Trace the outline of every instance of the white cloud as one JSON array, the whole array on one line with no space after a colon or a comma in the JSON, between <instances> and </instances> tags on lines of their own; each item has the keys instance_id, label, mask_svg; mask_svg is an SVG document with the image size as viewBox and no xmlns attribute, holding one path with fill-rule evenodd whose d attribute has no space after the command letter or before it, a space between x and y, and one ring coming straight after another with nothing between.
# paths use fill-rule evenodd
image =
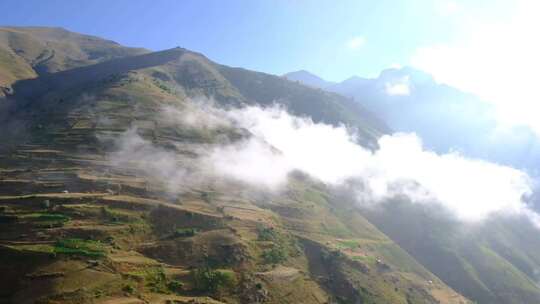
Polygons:
<instances>
[{"instance_id":1,"label":"white cloud","mask_svg":"<svg viewBox=\"0 0 540 304\"><path fill-rule=\"evenodd\" d=\"M235 179L257 186L263 186L269 189L275 190L285 184L287 179L287 175L293 168L292 164L282 154L263 141L257 138L243 142L226 146L222 146L215 148L209 156L205 158L204 163L212 164L213 171L216 176L229 177Z\"/></svg>"},{"instance_id":2,"label":"white cloud","mask_svg":"<svg viewBox=\"0 0 540 304\"><path fill-rule=\"evenodd\" d=\"M142 171L144 174L152 179L161 181L169 191L176 192L180 190L183 184L187 181L191 181L186 167L179 163L179 159L174 151L169 151L155 146L138 135L137 129L133 128L121 135L116 141L117 150L109 155L108 158L112 166L116 167L135 168Z\"/></svg>"},{"instance_id":3,"label":"white cloud","mask_svg":"<svg viewBox=\"0 0 540 304\"><path fill-rule=\"evenodd\" d=\"M441 1L437 1L436 4L436 9L439 14L445 16L449 16L455 14L460 11L461 7L458 3L454 1L449 1L443 0Z\"/></svg>"},{"instance_id":4,"label":"white cloud","mask_svg":"<svg viewBox=\"0 0 540 304\"><path fill-rule=\"evenodd\" d=\"M500 121L509 124L519 124L528 125L540 135L540 90L538 90L538 72L540 68L540 40L536 39L540 25L540 20L536 14L540 9L540 2L532 0L521 0L516 2L516 7L509 20L496 23L488 23L483 20L471 18L463 21L464 28L461 40L448 44L427 46L419 49L411 59L411 64L434 75L437 81L477 94L484 99L497 105Z\"/></svg>"},{"instance_id":5,"label":"white cloud","mask_svg":"<svg viewBox=\"0 0 540 304\"><path fill-rule=\"evenodd\" d=\"M293 116L280 108L268 108L250 107L225 111L206 106L199 109L210 116L218 116L219 123L215 124L216 118L209 117L202 119L203 123L190 125L195 128L211 128L222 126L222 121L227 121L226 125L247 129L252 136L233 142L224 141L212 145L203 143L193 149L199 156L186 158L169 147L159 147L139 136L135 130L128 131L117 140L118 151L108 156L113 165L138 169L150 177L150 181L164 184L170 192L181 192L190 187L198 187L215 179L222 180L230 179L269 189L278 189L287 182L288 176L293 170L300 170L328 184L339 185L352 179L361 181L365 187L358 190L358 197L365 202L378 202L397 195L407 195L413 202L422 203L439 202L464 220L480 220L495 212L507 212L532 214L521 201L521 197L531 192L532 182L526 174L518 170L484 161L466 158L456 153L440 155L423 149L421 141L413 134L398 134L382 136L379 141L380 150L373 152L357 145L352 134L344 127L336 127ZM167 108L162 112L165 118L172 113L179 114L178 119L163 119L163 123L183 124L194 114L187 108L176 113Z\"/></svg>"},{"instance_id":6,"label":"white cloud","mask_svg":"<svg viewBox=\"0 0 540 304\"><path fill-rule=\"evenodd\" d=\"M365 45L367 41L365 37L361 36L355 36L357 37L353 37L349 40L346 43L347 48L351 50L355 50L359 49Z\"/></svg>"},{"instance_id":7,"label":"white cloud","mask_svg":"<svg viewBox=\"0 0 540 304\"><path fill-rule=\"evenodd\" d=\"M424 150L421 141L413 134L399 134L383 136L379 141L380 149L375 152L369 151L354 143L353 136L344 128L315 123L308 119L291 116L281 109L274 108L264 110L254 107L231 111L229 115L235 122L251 131L259 139L235 147L215 150L211 158L218 171L248 183L262 184L273 187L278 187L286 182L287 174L295 169L303 171L325 182L332 184L339 184L351 178L360 178L368 188L363 189L360 196L379 201L397 194L405 194L417 203L441 202L463 220L480 220L494 212L528 212L521 200L523 195L530 193L532 182L526 174L518 170L484 161L466 158L456 153L439 155L433 152ZM269 145L276 148L279 153L271 149Z\"/></svg>"},{"instance_id":8,"label":"white cloud","mask_svg":"<svg viewBox=\"0 0 540 304\"><path fill-rule=\"evenodd\" d=\"M409 76L405 76L396 80L388 82L385 83L385 91L387 95L394 96L403 96L410 95L410 78Z\"/></svg>"},{"instance_id":9,"label":"white cloud","mask_svg":"<svg viewBox=\"0 0 540 304\"><path fill-rule=\"evenodd\" d=\"M272 158L260 158L258 162L270 176L276 178L265 183L269 184L282 184L289 171L299 169L311 174L327 182L338 183L357 172L355 166L363 162L363 158L367 159L369 155L368 151L353 143L353 139L346 129L323 124L315 124L311 120L292 116L282 109L278 108L263 109L256 107L250 107L242 109L229 111L229 116L240 126L247 129L261 140L276 148L280 153L259 153L264 156L272 155ZM234 161L248 171L251 167L251 162ZM233 163L230 159L240 155L239 159L243 158L236 149L227 151L235 153L228 160L223 162ZM215 152L215 159L227 154L221 149ZM245 147L262 148L259 143L243 146ZM341 157L333 157L338 150ZM244 153L248 155L256 155L257 153ZM351 163L350 159L358 160ZM276 172L269 174L270 171Z\"/></svg>"}]
</instances>

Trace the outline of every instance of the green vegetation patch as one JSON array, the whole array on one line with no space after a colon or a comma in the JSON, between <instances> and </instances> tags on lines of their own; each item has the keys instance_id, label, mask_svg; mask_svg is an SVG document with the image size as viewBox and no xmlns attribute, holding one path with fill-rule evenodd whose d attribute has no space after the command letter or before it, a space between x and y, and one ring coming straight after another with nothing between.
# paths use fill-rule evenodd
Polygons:
<instances>
[{"instance_id":1,"label":"green vegetation patch","mask_svg":"<svg viewBox=\"0 0 540 304\"><path fill-rule=\"evenodd\" d=\"M278 264L287 260L288 256L287 250L281 246L276 245L269 249L263 251L262 256L263 259L266 264Z\"/></svg>"},{"instance_id":2,"label":"green vegetation patch","mask_svg":"<svg viewBox=\"0 0 540 304\"><path fill-rule=\"evenodd\" d=\"M191 237L196 235L199 231L198 229L194 228L177 228L173 234L173 237Z\"/></svg>"},{"instance_id":3,"label":"green vegetation patch","mask_svg":"<svg viewBox=\"0 0 540 304\"><path fill-rule=\"evenodd\" d=\"M130 275L137 278L139 280L143 280L146 288L151 292L160 293L169 293L170 289L168 285L167 279L162 267L148 267L134 271L127 273Z\"/></svg>"},{"instance_id":4,"label":"green vegetation patch","mask_svg":"<svg viewBox=\"0 0 540 304\"><path fill-rule=\"evenodd\" d=\"M311 188L307 188L303 193L303 200L306 201L314 203L320 206L324 206L328 205L328 199L327 195L323 192Z\"/></svg>"},{"instance_id":5,"label":"green vegetation patch","mask_svg":"<svg viewBox=\"0 0 540 304\"><path fill-rule=\"evenodd\" d=\"M109 208L110 207L103 206L101 209L101 216L107 221L111 223L133 223L141 221L141 218L133 214L126 211L122 211Z\"/></svg>"},{"instance_id":6,"label":"green vegetation patch","mask_svg":"<svg viewBox=\"0 0 540 304\"><path fill-rule=\"evenodd\" d=\"M273 227L269 227L264 225L258 225L257 228L258 241L266 242L270 242L272 243L270 248L264 250L261 255L262 259L265 264L278 264L287 260L289 256L296 256L300 251L298 244L296 240L281 232L277 229Z\"/></svg>"},{"instance_id":7,"label":"green vegetation patch","mask_svg":"<svg viewBox=\"0 0 540 304\"><path fill-rule=\"evenodd\" d=\"M376 264L377 259L373 256L369 256L365 255L363 256L352 256L351 258L352 260L362 262L366 264L372 265Z\"/></svg>"},{"instance_id":8,"label":"green vegetation patch","mask_svg":"<svg viewBox=\"0 0 540 304\"><path fill-rule=\"evenodd\" d=\"M66 239L57 241L54 246L54 253L59 254L74 255L78 255L95 258L100 258L106 255L104 246L101 242L97 241L86 240L78 239L72 238L74 239Z\"/></svg>"},{"instance_id":9,"label":"green vegetation patch","mask_svg":"<svg viewBox=\"0 0 540 304\"><path fill-rule=\"evenodd\" d=\"M182 292L184 287L184 285L181 281L177 280L172 280L167 283L167 286L169 290L178 294Z\"/></svg>"},{"instance_id":10,"label":"green vegetation patch","mask_svg":"<svg viewBox=\"0 0 540 304\"><path fill-rule=\"evenodd\" d=\"M29 219L36 221L59 221L66 222L70 220L70 218L69 217L62 214L50 213L35 213L27 215L23 217Z\"/></svg>"},{"instance_id":11,"label":"green vegetation patch","mask_svg":"<svg viewBox=\"0 0 540 304\"><path fill-rule=\"evenodd\" d=\"M277 241L281 238L280 237L276 230L272 227L267 227L263 225L257 225L257 230L258 240L261 241L273 241L273 242Z\"/></svg>"},{"instance_id":12,"label":"green vegetation patch","mask_svg":"<svg viewBox=\"0 0 540 304\"><path fill-rule=\"evenodd\" d=\"M325 222L321 223L321 227L322 231L320 232L336 237L349 237L353 236L351 232L342 222L335 220L331 222Z\"/></svg>"},{"instance_id":13,"label":"green vegetation patch","mask_svg":"<svg viewBox=\"0 0 540 304\"><path fill-rule=\"evenodd\" d=\"M30 245L11 245L5 246L11 249L23 252L43 253L54 254L54 246L53 246L46 244L34 244Z\"/></svg>"},{"instance_id":14,"label":"green vegetation patch","mask_svg":"<svg viewBox=\"0 0 540 304\"><path fill-rule=\"evenodd\" d=\"M23 251L41 253L46 253L54 255L59 254L84 256L94 258L100 258L106 255L104 246L100 242L78 239L63 239L65 240L60 240L53 244L41 244L21 245L7 246L13 249Z\"/></svg>"},{"instance_id":15,"label":"green vegetation patch","mask_svg":"<svg viewBox=\"0 0 540 304\"><path fill-rule=\"evenodd\" d=\"M207 292L214 293L224 288L232 288L236 283L236 277L234 272L230 270L225 270L219 269L217 270L207 267L192 270L192 276L195 289L200 292Z\"/></svg>"},{"instance_id":16,"label":"green vegetation patch","mask_svg":"<svg viewBox=\"0 0 540 304\"><path fill-rule=\"evenodd\" d=\"M71 218L65 215L58 213L31 213L29 214L19 215L18 218L19 219L32 222L35 225L39 227L45 227L43 228L50 227L48 228L56 227L60 227L71 220Z\"/></svg>"},{"instance_id":17,"label":"green vegetation patch","mask_svg":"<svg viewBox=\"0 0 540 304\"><path fill-rule=\"evenodd\" d=\"M356 240L339 240L338 239L337 244L338 249L356 249L360 247L361 243L360 241Z\"/></svg>"},{"instance_id":18,"label":"green vegetation patch","mask_svg":"<svg viewBox=\"0 0 540 304\"><path fill-rule=\"evenodd\" d=\"M161 82L155 79L153 81L155 85L163 91L168 93L170 94L174 94L174 93L171 88L168 87L168 86Z\"/></svg>"}]
</instances>

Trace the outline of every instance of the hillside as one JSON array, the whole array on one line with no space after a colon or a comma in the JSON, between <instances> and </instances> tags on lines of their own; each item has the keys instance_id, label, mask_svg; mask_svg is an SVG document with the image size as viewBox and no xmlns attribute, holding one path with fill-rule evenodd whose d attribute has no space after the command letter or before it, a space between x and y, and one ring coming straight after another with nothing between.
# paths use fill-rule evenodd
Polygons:
<instances>
[{"instance_id":1,"label":"hillside","mask_svg":"<svg viewBox=\"0 0 540 304\"><path fill-rule=\"evenodd\" d=\"M215 64L199 54L182 49L131 56L78 67L15 83L8 97L7 120L2 122L12 133L6 134L0 157L0 250L2 258L0 302L5 303L412 303L463 303L467 301L419 264L398 246L368 222L352 207L341 210L326 186L301 174L291 176L285 191L270 192L235 181L205 174L205 169L199 161L208 152L226 142L235 142L251 135L233 125L218 128L166 119L163 108L197 116L199 121L214 119L211 112L201 112L195 99L204 96L223 108L252 104L269 105L275 102L287 107L297 114L333 124L345 124L358 130L360 142L371 143L386 130L358 106L339 96L286 81L279 77ZM190 179L182 179L178 169L189 171ZM172 170L157 165L165 157ZM136 141L124 141L129 134Z\"/></svg>"},{"instance_id":2,"label":"hillside","mask_svg":"<svg viewBox=\"0 0 540 304\"><path fill-rule=\"evenodd\" d=\"M478 225L465 225L454 220L450 220L439 211L422 206L418 206L404 200L387 202L382 211L365 210L363 213L367 219L413 256L423 265L448 284L466 296L480 303L535 303L540 295L537 283L538 279L539 251L538 228L526 218L517 218L504 216L496 217Z\"/></svg>"}]
</instances>

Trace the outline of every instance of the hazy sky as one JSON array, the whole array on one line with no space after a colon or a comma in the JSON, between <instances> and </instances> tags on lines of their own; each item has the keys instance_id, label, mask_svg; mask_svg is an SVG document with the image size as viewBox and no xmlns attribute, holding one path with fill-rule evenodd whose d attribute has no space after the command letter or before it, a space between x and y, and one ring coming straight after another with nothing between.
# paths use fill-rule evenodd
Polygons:
<instances>
[{"instance_id":1,"label":"hazy sky","mask_svg":"<svg viewBox=\"0 0 540 304\"><path fill-rule=\"evenodd\" d=\"M37 25L60 26L70 30L104 37L129 46L137 46L158 50L179 46L200 52L220 63L276 74L302 69L310 70L328 80L340 81L353 75L374 77L383 69L393 66L411 65L430 73L439 81L478 95L501 106L502 119L513 123L518 122L530 125L540 134L540 92L537 88L537 72L540 68L540 0L534 0L323 0L226 0L105 0L80 1L70 0L0 0L1 25Z\"/></svg>"}]
</instances>

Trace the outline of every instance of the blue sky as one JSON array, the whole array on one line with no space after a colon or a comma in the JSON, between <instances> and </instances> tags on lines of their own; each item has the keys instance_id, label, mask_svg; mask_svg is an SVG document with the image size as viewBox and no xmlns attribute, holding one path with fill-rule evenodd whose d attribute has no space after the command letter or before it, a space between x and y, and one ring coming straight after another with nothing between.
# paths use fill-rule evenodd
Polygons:
<instances>
[{"instance_id":1,"label":"blue sky","mask_svg":"<svg viewBox=\"0 0 540 304\"><path fill-rule=\"evenodd\" d=\"M432 74L437 81L477 95L498 106L501 122L530 125L540 136L540 92L537 88L537 73L540 69L540 17L540 0L279 0L91 0L0 0L1 25L28 25L59 26L74 31L104 37L126 45L158 50L180 46L203 53L216 62L280 75L284 73L301 69L308 70L328 80L340 81L353 76L376 77L384 68L409 65Z\"/></svg>"},{"instance_id":2,"label":"blue sky","mask_svg":"<svg viewBox=\"0 0 540 304\"><path fill-rule=\"evenodd\" d=\"M102 1L44 0L22 1L1 0L0 11L4 12L0 21L4 25L36 25L59 26L78 32L91 34L114 40L124 45L137 46L158 50L179 46L201 52L220 63L278 74L300 69L307 69L329 80L342 80L353 75L375 76L383 69L395 64L405 65L419 47L443 43L455 39L459 31L454 15L465 5L468 11L487 11L484 17L496 17L499 12L505 12L507 7L503 2L482 0L457 2L441 0L386 0L370 1L350 0L330 1L286 0L207 0L158 0L148 1L126 0Z\"/></svg>"}]
</instances>

